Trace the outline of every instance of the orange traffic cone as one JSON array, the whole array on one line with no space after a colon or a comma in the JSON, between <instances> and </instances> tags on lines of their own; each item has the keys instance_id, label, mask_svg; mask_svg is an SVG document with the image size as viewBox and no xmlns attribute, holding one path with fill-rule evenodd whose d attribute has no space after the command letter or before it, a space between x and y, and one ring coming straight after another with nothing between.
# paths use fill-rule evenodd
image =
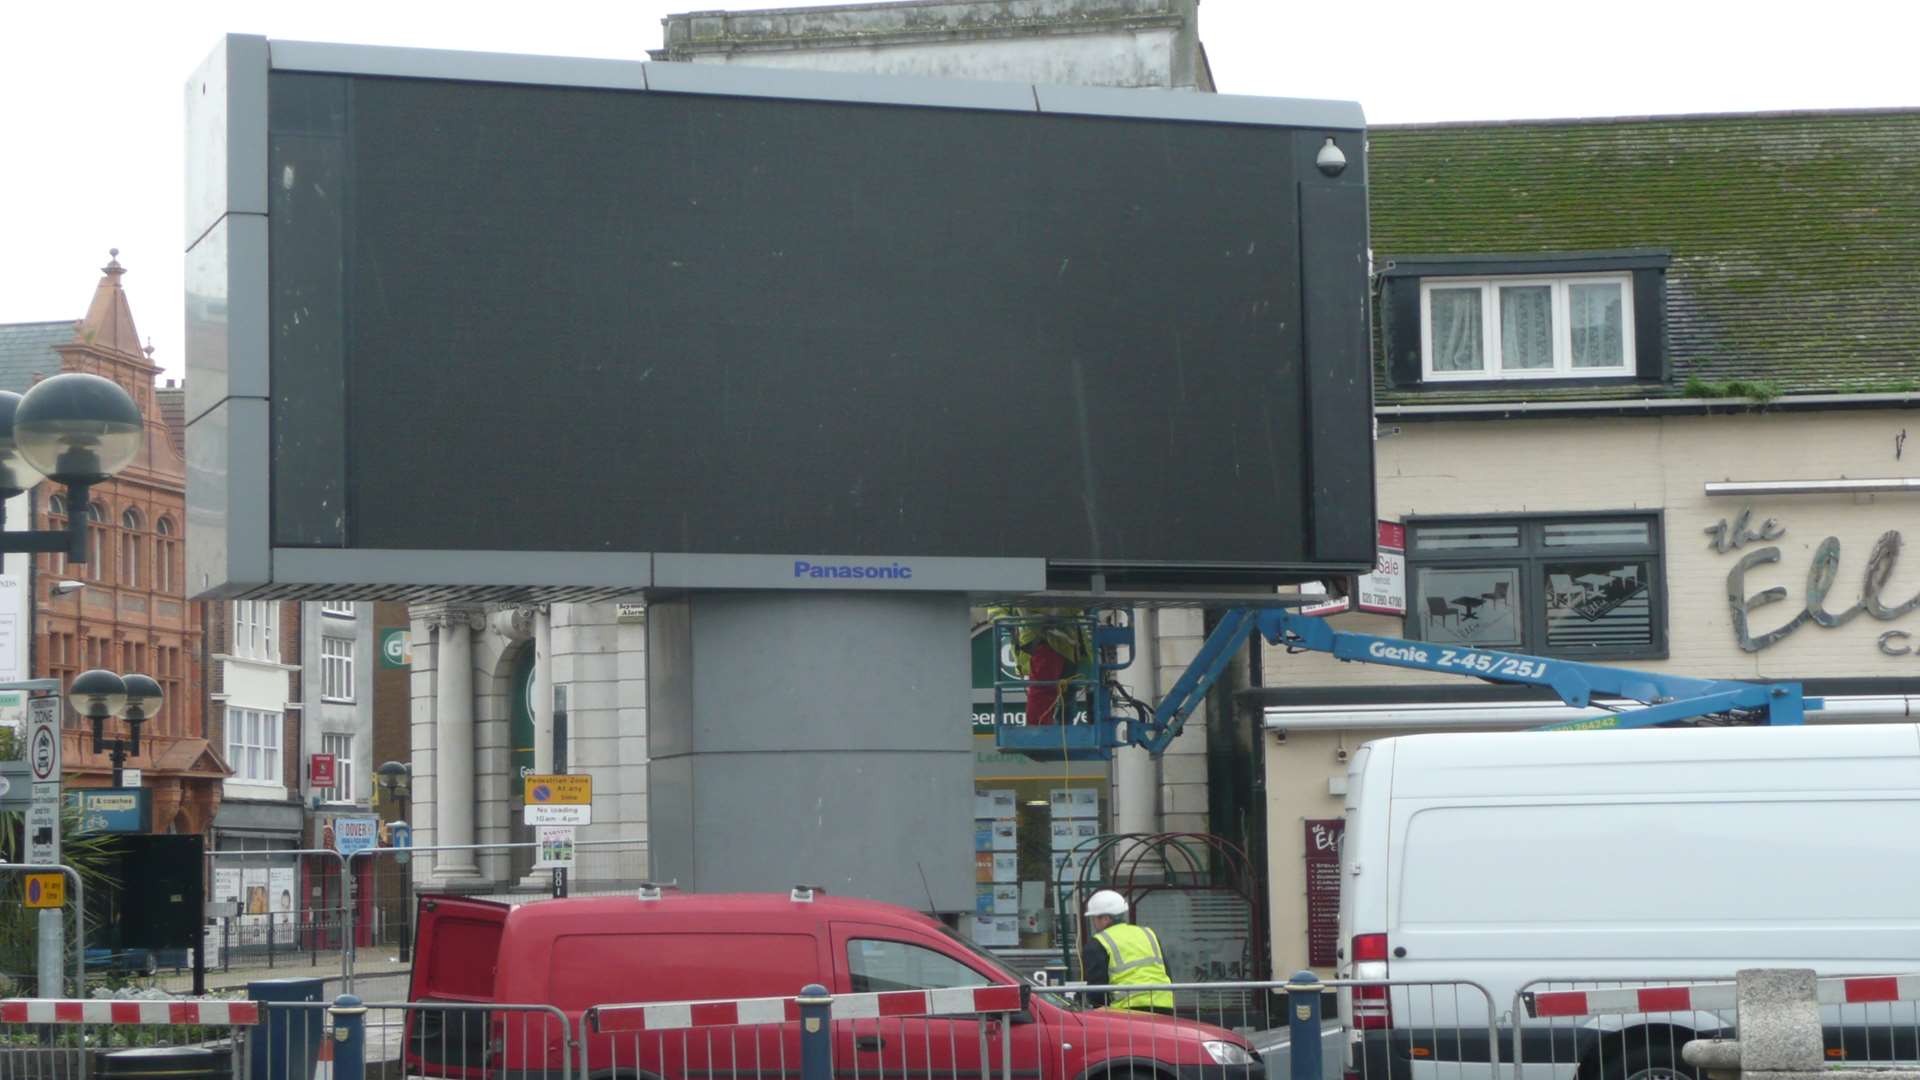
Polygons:
<instances>
[{"instance_id":1,"label":"orange traffic cone","mask_svg":"<svg viewBox=\"0 0 1920 1080\"><path fill-rule=\"evenodd\" d=\"M334 1042L333 1031L329 1028L323 1030L323 1037L318 1051L313 1080L333 1080Z\"/></svg>"}]
</instances>

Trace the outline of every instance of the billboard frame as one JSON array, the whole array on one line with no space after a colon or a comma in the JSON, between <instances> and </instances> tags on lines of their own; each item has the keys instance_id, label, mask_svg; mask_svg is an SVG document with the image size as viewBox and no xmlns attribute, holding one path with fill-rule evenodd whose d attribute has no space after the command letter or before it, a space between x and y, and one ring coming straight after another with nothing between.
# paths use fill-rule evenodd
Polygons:
<instances>
[{"instance_id":1,"label":"billboard frame","mask_svg":"<svg viewBox=\"0 0 1920 1080\"><path fill-rule=\"evenodd\" d=\"M846 103L1262 126L1328 133L1354 162L1364 162L1364 116L1351 102L813 72L743 67L279 41L233 34L221 41L185 86L187 113L186 255L189 592L199 598L352 596L359 599L548 601L612 599L661 590L719 588L1036 593L1049 588L1048 559L765 553L408 550L277 546L272 543L268 189L268 80L275 71ZM803 577L794 567L798 561L853 567L909 562L910 573ZM1352 477L1321 475L1308 452L1309 500L1350 487ZM1328 562L1299 568L1302 577L1367 569ZM1316 450L1326 436L1317 423L1308 438ZM1370 482L1365 519L1374 520ZM1274 569L1247 567L1253 577Z\"/></svg>"}]
</instances>

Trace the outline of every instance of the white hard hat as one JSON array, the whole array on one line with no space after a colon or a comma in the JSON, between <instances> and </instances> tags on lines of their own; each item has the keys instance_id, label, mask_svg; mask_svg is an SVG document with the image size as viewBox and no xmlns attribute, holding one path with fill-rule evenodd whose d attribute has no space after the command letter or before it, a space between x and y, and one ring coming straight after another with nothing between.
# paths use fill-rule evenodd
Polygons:
<instances>
[{"instance_id":1,"label":"white hard hat","mask_svg":"<svg viewBox=\"0 0 1920 1080\"><path fill-rule=\"evenodd\" d=\"M1126 915L1128 908L1126 900L1118 893L1112 890L1101 890L1094 893L1087 903L1085 913L1088 917L1101 916L1122 917Z\"/></svg>"}]
</instances>

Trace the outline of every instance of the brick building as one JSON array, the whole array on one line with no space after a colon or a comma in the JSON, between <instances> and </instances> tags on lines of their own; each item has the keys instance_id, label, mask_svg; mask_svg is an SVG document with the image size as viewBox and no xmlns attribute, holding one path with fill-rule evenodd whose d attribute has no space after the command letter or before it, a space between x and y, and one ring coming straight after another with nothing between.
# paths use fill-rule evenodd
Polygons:
<instances>
[{"instance_id":1,"label":"brick building","mask_svg":"<svg viewBox=\"0 0 1920 1080\"><path fill-rule=\"evenodd\" d=\"M33 627L30 669L34 677L67 680L89 667L151 674L162 686L166 698L158 715L143 728L141 754L127 764L142 771L142 786L150 791L154 832L203 833L216 815L226 763L208 740L204 703L201 605L186 600L184 541L185 470L181 417L168 415L149 346L142 346L124 289L116 250L82 320L0 326L0 388L22 393L41 378L63 372L85 372L112 378L131 394L146 422L146 437L133 463L117 477L92 489L89 562L70 566L62 554L35 556L27 585ZM105 787L112 782L107 755L94 753L78 716L65 716L66 783L72 787ZM64 497L58 486L45 482L31 493L33 528L61 529L67 526ZM52 585L63 580L82 581L86 587L53 597Z\"/></svg>"}]
</instances>

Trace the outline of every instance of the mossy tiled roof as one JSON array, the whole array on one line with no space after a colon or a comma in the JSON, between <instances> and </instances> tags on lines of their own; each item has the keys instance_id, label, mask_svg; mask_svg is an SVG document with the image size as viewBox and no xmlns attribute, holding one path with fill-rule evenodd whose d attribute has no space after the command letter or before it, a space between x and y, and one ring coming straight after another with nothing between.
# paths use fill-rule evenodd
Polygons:
<instances>
[{"instance_id":1,"label":"mossy tiled roof","mask_svg":"<svg viewBox=\"0 0 1920 1080\"><path fill-rule=\"evenodd\" d=\"M1511 389L1432 391L1378 385L1382 404L1684 396L1687 379L1762 381L1787 394L1920 390L1920 109L1904 110L1374 127L1369 132L1371 239L1377 263L1404 256L1665 249L1672 256L1667 278L1671 383L1576 388L1534 384Z\"/></svg>"}]
</instances>

